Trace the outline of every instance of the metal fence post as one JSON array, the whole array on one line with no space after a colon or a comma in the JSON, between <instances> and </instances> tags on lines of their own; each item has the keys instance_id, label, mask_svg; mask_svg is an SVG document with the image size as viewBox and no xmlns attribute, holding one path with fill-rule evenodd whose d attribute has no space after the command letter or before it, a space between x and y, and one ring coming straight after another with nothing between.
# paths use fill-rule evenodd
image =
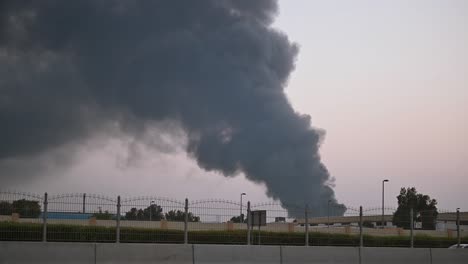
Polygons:
<instances>
[{"instance_id":1,"label":"metal fence post","mask_svg":"<svg viewBox=\"0 0 468 264\"><path fill-rule=\"evenodd\" d=\"M261 226L259 223L258 230L258 245L261 245ZM260 218L259 221L260 223Z\"/></svg>"},{"instance_id":2,"label":"metal fence post","mask_svg":"<svg viewBox=\"0 0 468 264\"><path fill-rule=\"evenodd\" d=\"M247 237L247 245L250 245L251 243L251 220L252 222L251 216L250 201L248 201L247 206Z\"/></svg>"},{"instance_id":3,"label":"metal fence post","mask_svg":"<svg viewBox=\"0 0 468 264\"><path fill-rule=\"evenodd\" d=\"M47 212L48 200L48 196L47 191L44 195L43 206L43 234L42 241L45 242L47 241Z\"/></svg>"},{"instance_id":4,"label":"metal fence post","mask_svg":"<svg viewBox=\"0 0 468 264\"><path fill-rule=\"evenodd\" d=\"M414 246L414 237L413 232L414 226L413 217L414 211L413 213L413 209L411 206L410 211L410 234L411 244L411 248L415 247Z\"/></svg>"},{"instance_id":5,"label":"metal fence post","mask_svg":"<svg viewBox=\"0 0 468 264\"><path fill-rule=\"evenodd\" d=\"M120 227L121 209L121 198L122 197L118 196L117 203L117 208L116 225L116 243L120 243Z\"/></svg>"},{"instance_id":6,"label":"metal fence post","mask_svg":"<svg viewBox=\"0 0 468 264\"><path fill-rule=\"evenodd\" d=\"M457 247L460 248L461 239L460 234L460 210L461 209L457 208L456 215L457 234Z\"/></svg>"},{"instance_id":7,"label":"metal fence post","mask_svg":"<svg viewBox=\"0 0 468 264\"><path fill-rule=\"evenodd\" d=\"M308 206L306 203L305 210L305 246L308 246L309 244L309 230L308 213Z\"/></svg>"},{"instance_id":8,"label":"metal fence post","mask_svg":"<svg viewBox=\"0 0 468 264\"><path fill-rule=\"evenodd\" d=\"M360 206L359 217L359 222L360 222L359 226L360 238L360 246L362 249L363 245L363 210L362 206Z\"/></svg>"},{"instance_id":9,"label":"metal fence post","mask_svg":"<svg viewBox=\"0 0 468 264\"><path fill-rule=\"evenodd\" d=\"M82 207L83 215L85 213L85 209L86 199L86 193L83 193L83 202Z\"/></svg>"},{"instance_id":10,"label":"metal fence post","mask_svg":"<svg viewBox=\"0 0 468 264\"><path fill-rule=\"evenodd\" d=\"M184 244L188 244L188 200L186 197L185 202L185 209L184 226Z\"/></svg>"},{"instance_id":11,"label":"metal fence post","mask_svg":"<svg viewBox=\"0 0 468 264\"><path fill-rule=\"evenodd\" d=\"M330 232L330 204L331 200L328 200L327 209L327 229L329 235Z\"/></svg>"}]
</instances>

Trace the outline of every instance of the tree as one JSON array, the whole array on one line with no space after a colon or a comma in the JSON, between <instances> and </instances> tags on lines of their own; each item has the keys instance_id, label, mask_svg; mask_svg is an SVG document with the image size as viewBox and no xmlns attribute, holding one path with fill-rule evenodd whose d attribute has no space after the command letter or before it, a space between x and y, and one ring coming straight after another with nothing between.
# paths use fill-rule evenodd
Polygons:
<instances>
[{"instance_id":1,"label":"tree","mask_svg":"<svg viewBox=\"0 0 468 264\"><path fill-rule=\"evenodd\" d=\"M11 203L7 201L0 201L0 215L10 215L13 213L17 213L21 216L19 217L28 218L38 218L41 212L41 209L38 201L29 200L23 199L19 200L16 200Z\"/></svg>"},{"instance_id":2,"label":"tree","mask_svg":"<svg viewBox=\"0 0 468 264\"><path fill-rule=\"evenodd\" d=\"M185 220L185 212L183 212L179 210L175 211L176 210L172 210L165 214L165 216L166 220L171 221L177 221L184 222ZM200 221L200 217L196 216L194 216L190 211L188 214L188 222L198 222Z\"/></svg>"},{"instance_id":3,"label":"tree","mask_svg":"<svg viewBox=\"0 0 468 264\"><path fill-rule=\"evenodd\" d=\"M125 215L125 220L140 220L140 210L141 212L141 216L143 213L141 209L139 210L136 208L131 208L130 211L126 212Z\"/></svg>"},{"instance_id":4,"label":"tree","mask_svg":"<svg viewBox=\"0 0 468 264\"><path fill-rule=\"evenodd\" d=\"M127 220L144 220L159 221L165 218L162 212L163 211L161 206L155 204L151 204L151 205L144 209L131 208L131 210L127 212L126 211L125 218Z\"/></svg>"},{"instance_id":5,"label":"tree","mask_svg":"<svg viewBox=\"0 0 468 264\"><path fill-rule=\"evenodd\" d=\"M437 201L435 199L431 199L428 195L417 193L416 187L409 188L401 188L400 193L397 197L398 201L398 207L396 211L393 216L393 224L406 229L410 229L410 211L413 207L413 222L417 221L422 223L422 229L430 230L434 230L436 225L436 219L438 214L436 204L437 206Z\"/></svg>"},{"instance_id":6,"label":"tree","mask_svg":"<svg viewBox=\"0 0 468 264\"><path fill-rule=\"evenodd\" d=\"M12 205L11 203L12 213L17 213L21 216L19 217L28 218L38 218L41 212L41 209L38 201L29 200L23 199L19 200L16 200L17 201L13 201Z\"/></svg>"},{"instance_id":7,"label":"tree","mask_svg":"<svg viewBox=\"0 0 468 264\"><path fill-rule=\"evenodd\" d=\"M98 213L94 213L93 216L94 217L98 220L111 220L113 219L113 215L106 210L107 211L102 212L101 208Z\"/></svg>"},{"instance_id":8,"label":"tree","mask_svg":"<svg viewBox=\"0 0 468 264\"><path fill-rule=\"evenodd\" d=\"M164 219L164 215L162 212L163 210L161 206L155 204L151 204L151 205L143 210L143 214L144 220L146 220L159 221Z\"/></svg>"},{"instance_id":9,"label":"tree","mask_svg":"<svg viewBox=\"0 0 468 264\"><path fill-rule=\"evenodd\" d=\"M0 215L11 215L13 212L12 204L6 201L0 201Z\"/></svg>"},{"instance_id":10,"label":"tree","mask_svg":"<svg viewBox=\"0 0 468 264\"><path fill-rule=\"evenodd\" d=\"M231 222L236 223L242 223L241 218L241 216L233 216L230 220ZM247 221L247 219L243 219L245 220L242 222L246 223Z\"/></svg>"}]
</instances>

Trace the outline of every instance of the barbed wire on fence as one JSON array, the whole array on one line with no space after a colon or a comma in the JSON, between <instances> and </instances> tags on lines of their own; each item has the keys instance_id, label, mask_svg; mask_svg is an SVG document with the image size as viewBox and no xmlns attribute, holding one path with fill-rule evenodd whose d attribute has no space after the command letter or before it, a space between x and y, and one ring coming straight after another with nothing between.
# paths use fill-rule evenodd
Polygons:
<instances>
[{"instance_id":1,"label":"barbed wire on fence","mask_svg":"<svg viewBox=\"0 0 468 264\"><path fill-rule=\"evenodd\" d=\"M41 200L43 199L43 195L35 194L37 193L25 192L15 191L9 190L5 190L7 191L0 191L0 200L3 201L9 200L12 199L17 199L15 198L10 198L13 197L18 197L29 198L37 200Z\"/></svg>"}]
</instances>

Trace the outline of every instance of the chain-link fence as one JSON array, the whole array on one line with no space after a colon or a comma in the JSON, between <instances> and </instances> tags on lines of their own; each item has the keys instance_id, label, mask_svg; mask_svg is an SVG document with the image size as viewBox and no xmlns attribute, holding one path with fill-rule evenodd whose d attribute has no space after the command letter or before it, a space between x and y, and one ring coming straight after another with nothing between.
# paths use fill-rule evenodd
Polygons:
<instances>
[{"instance_id":1,"label":"chain-link fence","mask_svg":"<svg viewBox=\"0 0 468 264\"><path fill-rule=\"evenodd\" d=\"M43 197L39 195L29 193L8 192L0 192L0 225L1 229L0 234L0 240L15 240L38 241L42 241L44 232L43 228L45 225L43 221L44 219L43 214L44 210L43 205ZM29 224L17 224L25 222Z\"/></svg>"},{"instance_id":2,"label":"chain-link fence","mask_svg":"<svg viewBox=\"0 0 468 264\"><path fill-rule=\"evenodd\" d=\"M111 242L115 241L115 221L117 213L116 208L117 199L98 195L86 194L64 194L60 195L49 196L43 200L47 203L47 210L44 214L46 215L45 221L47 225L47 235L43 240L58 241L88 241Z\"/></svg>"},{"instance_id":3,"label":"chain-link fence","mask_svg":"<svg viewBox=\"0 0 468 264\"><path fill-rule=\"evenodd\" d=\"M287 205L275 202L262 203L240 202L224 200L202 200L196 201L171 199L150 196L129 198L111 197L89 194L37 195L37 194L0 191L0 241L32 241L158 243L235 244L270 245L353 246L429 247L446 247L459 243L468 243L468 212L433 210L417 210L410 208L357 208L338 206L329 203L326 216L317 217L309 210L307 205Z\"/></svg>"},{"instance_id":4,"label":"chain-link fence","mask_svg":"<svg viewBox=\"0 0 468 264\"><path fill-rule=\"evenodd\" d=\"M122 200L121 205L120 228L120 242L136 242L145 243L149 242L156 243L184 243L185 209L185 202L171 199L148 196L144 197L126 198Z\"/></svg>"}]
</instances>

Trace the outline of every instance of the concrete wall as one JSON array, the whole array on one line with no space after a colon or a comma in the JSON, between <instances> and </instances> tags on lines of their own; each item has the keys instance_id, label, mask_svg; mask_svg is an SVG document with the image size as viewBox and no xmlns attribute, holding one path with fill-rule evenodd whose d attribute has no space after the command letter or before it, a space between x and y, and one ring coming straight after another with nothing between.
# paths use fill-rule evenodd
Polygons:
<instances>
[{"instance_id":1,"label":"concrete wall","mask_svg":"<svg viewBox=\"0 0 468 264\"><path fill-rule=\"evenodd\" d=\"M430 249L426 249L394 248L362 248L361 251L361 264L394 264L396 263L401 264L427 264L431 263ZM447 251L450 249L443 249ZM447 261L447 263L452 263L449 261ZM446 259L450 260L450 258Z\"/></svg>"},{"instance_id":2,"label":"concrete wall","mask_svg":"<svg viewBox=\"0 0 468 264\"><path fill-rule=\"evenodd\" d=\"M194 245L194 263L206 264L211 263L215 264L222 263L245 264L255 263L274 264L281 264L280 246L246 246L240 245L236 246L216 245Z\"/></svg>"},{"instance_id":3,"label":"concrete wall","mask_svg":"<svg viewBox=\"0 0 468 264\"><path fill-rule=\"evenodd\" d=\"M286 264L319 263L348 264L359 263L359 248L343 247L303 247L285 246L281 248L282 252L282 263Z\"/></svg>"},{"instance_id":4,"label":"concrete wall","mask_svg":"<svg viewBox=\"0 0 468 264\"><path fill-rule=\"evenodd\" d=\"M448 250L444 249L432 249L431 252L432 262L430 263L435 264L464 264L468 263L468 249L452 249ZM454 254L454 251L457 251L458 254Z\"/></svg>"},{"instance_id":5,"label":"concrete wall","mask_svg":"<svg viewBox=\"0 0 468 264\"><path fill-rule=\"evenodd\" d=\"M208 245L156 244L125 244L105 243L101 244L87 243L0 242L0 264L45 263L59 263L104 264L108 263L123 264L133 263L137 264L156 263L193 264L225 263L240 264L258 263L273 264L277 263L292 264L320 263L337 264L371 264L375 263L382 264L389 263L410 264L440 264L444 263L457 264L468 264L468 249L420 249L398 248L370 248L328 247L262 246Z\"/></svg>"},{"instance_id":6,"label":"concrete wall","mask_svg":"<svg viewBox=\"0 0 468 264\"><path fill-rule=\"evenodd\" d=\"M135 264L156 263L187 264L192 264L192 245L162 244L96 244L96 263L103 264L126 264L130 263Z\"/></svg>"},{"instance_id":7,"label":"concrete wall","mask_svg":"<svg viewBox=\"0 0 468 264\"><path fill-rule=\"evenodd\" d=\"M28 263L43 264L51 264L55 263L59 264L63 263L80 264L95 264L95 245L91 243L53 243L31 242L0 242L0 264L24 264Z\"/></svg>"}]
</instances>

